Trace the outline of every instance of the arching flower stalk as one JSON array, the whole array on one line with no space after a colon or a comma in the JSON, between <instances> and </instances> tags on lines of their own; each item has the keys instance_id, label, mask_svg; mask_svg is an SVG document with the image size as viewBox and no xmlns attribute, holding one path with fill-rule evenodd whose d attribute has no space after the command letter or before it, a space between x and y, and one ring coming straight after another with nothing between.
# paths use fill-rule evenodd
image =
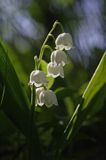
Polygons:
<instances>
[{"instance_id":1,"label":"arching flower stalk","mask_svg":"<svg viewBox=\"0 0 106 160\"><path fill-rule=\"evenodd\" d=\"M70 34L68 33L64 33L64 30L62 25L60 22L56 21L53 25L52 29L51 29L46 38L40 50L40 54L38 59L36 55L34 58L35 62L35 69L31 72L30 77L29 84L31 87L31 93L33 88L33 92L35 92L35 98L33 97L34 106L41 106L45 105L48 109L49 108L54 105L58 106L58 102L55 94L52 90L48 89L48 85L47 76L52 76L50 77L56 78L59 76L62 78L64 78L64 71L63 67L68 63L67 56L64 50L68 50L72 48L73 46L72 38ZM43 56L45 49L49 49L51 53L50 60L50 61L47 66L47 75L41 70L39 69ZM57 36L56 41L53 33L57 25L59 25L61 29L62 33ZM53 50L51 46L47 44L48 41L51 36L55 42L55 49Z\"/></svg>"}]
</instances>

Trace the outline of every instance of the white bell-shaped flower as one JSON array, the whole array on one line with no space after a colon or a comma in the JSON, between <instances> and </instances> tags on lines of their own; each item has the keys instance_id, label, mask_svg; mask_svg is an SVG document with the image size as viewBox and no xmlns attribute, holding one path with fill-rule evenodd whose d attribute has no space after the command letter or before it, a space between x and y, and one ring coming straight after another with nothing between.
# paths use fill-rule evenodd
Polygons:
<instances>
[{"instance_id":1,"label":"white bell-shaped flower","mask_svg":"<svg viewBox=\"0 0 106 160\"><path fill-rule=\"evenodd\" d=\"M58 105L57 99L56 96L53 91L48 89L46 90L42 87L38 88L36 90L36 105L43 106L45 103L46 107L51 107L53 105Z\"/></svg>"},{"instance_id":2,"label":"white bell-shaped flower","mask_svg":"<svg viewBox=\"0 0 106 160\"><path fill-rule=\"evenodd\" d=\"M56 63L51 62L49 63L48 64L47 68L48 72L48 76L53 76L51 77L55 78L59 76L63 78L64 78L64 73L63 66L61 64L57 65Z\"/></svg>"},{"instance_id":3,"label":"white bell-shaped flower","mask_svg":"<svg viewBox=\"0 0 106 160\"><path fill-rule=\"evenodd\" d=\"M67 62L67 56L65 52L61 50L56 50L52 52L51 57L51 62L58 64L61 64L63 67L66 63L67 65L68 60Z\"/></svg>"},{"instance_id":4,"label":"white bell-shaped flower","mask_svg":"<svg viewBox=\"0 0 106 160\"><path fill-rule=\"evenodd\" d=\"M43 85L46 85L47 83L46 76L43 71L37 70L35 70L31 72L30 76L30 80L29 85L33 85L33 84L37 87L39 87Z\"/></svg>"},{"instance_id":5,"label":"white bell-shaped flower","mask_svg":"<svg viewBox=\"0 0 106 160\"><path fill-rule=\"evenodd\" d=\"M71 35L68 33L62 33L61 35L60 33L56 39L55 43L56 45L56 49L63 50L63 49L67 50L71 50L69 49L73 48L73 43Z\"/></svg>"},{"instance_id":6,"label":"white bell-shaped flower","mask_svg":"<svg viewBox=\"0 0 106 160\"><path fill-rule=\"evenodd\" d=\"M44 97L42 96L41 98L40 94L44 91L44 87L39 87L41 88L37 88L36 91L36 96L35 105L38 106L36 105L43 106L44 104Z\"/></svg>"},{"instance_id":7,"label":"white bell-shaped flower","mask_svg":"<svg viewBox=\"0 0 106 160\"><path fill-rule=\"evenodd\" d=\"M57 107L58 103L55 93L51 90L46 90L42 92L41 91L40 98L43 99L44 99L44 103L47 107L51 107L52 105L56 105Z\"/></svg>"}]
</instances>

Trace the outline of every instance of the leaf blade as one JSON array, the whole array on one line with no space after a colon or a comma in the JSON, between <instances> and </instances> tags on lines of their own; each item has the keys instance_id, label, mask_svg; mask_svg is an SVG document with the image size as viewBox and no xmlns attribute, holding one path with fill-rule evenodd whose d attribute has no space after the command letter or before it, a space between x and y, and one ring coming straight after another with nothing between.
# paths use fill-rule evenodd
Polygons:
<instances>
[{"instance_id":1,"label":"leaf blade","mask_svg":"<svg viewBox=\"0 0 106 160\"><path fill-rule=\"evenodd\" d=\"M29 144L31 147L32 155L31 160L34 160L36 156L37 159L41 159L41 153L40 149L39 140L37 133L37 129L35 123L31 124L30 118L31 120L30 108L30 104L27 96L25 92L22 87L20 82L8 56L2 44L0 42L0 76L6 86L6 88L2 109L6 115L17 128L26 136L29 142ZM30 128L30 127L33 126L32 131L31 133ZM33 140L32 142L32 138L33 136Z\"/></svg>"}]
</instances>

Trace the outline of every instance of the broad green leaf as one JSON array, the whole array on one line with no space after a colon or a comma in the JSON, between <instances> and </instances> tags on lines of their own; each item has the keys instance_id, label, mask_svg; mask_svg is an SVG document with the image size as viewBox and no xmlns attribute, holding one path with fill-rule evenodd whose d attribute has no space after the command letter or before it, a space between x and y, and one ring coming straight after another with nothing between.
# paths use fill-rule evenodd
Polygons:
<instances>
[{"instance_id":1,"label":"broad green leaf","mask_svg":"<svg viewBox=\"0 0 106 160\"><path fill-rule=\"evenodd\" d=\"M103 103L106 97L105 93L106 89L105 85L106 83L106 52L105 52L101 60L88 85L82 97L81 103L79 104L78 105L72 117L65 130L65 135L68 140L70 139L70 141L74 139L73 138L76 134L79 128L83 122L90 113L93 115L99 111L103 105ZM104 94L104 96L100 96L103 95Z\"/></svg>"},{"instance_id":2,"label":"broad green leaf","mask_svg":"<svg viewBox=\"0 0 106 160\"><path fill-rule=\"evenodd\" d=\"M9 45L3 43L3 45L5 49L8 54L8 56L11 62L14 67L16 73L21 83L27 88L28 87L27 83L28 85L28 77L25 71L24 70L24 69L21 62L20 61L16 53L15 54L12 48L11 49Z\"/></svg>"},{"instance_id":3,"label":"broad green leaf","mask_svg":"<svg viewBox=\"0 0 106 160\"><path fill-rule=\"evenodd\" d=\"M91 117L95 115L95 114L101 110L104 105L104 103L106 99L106 93L105 95L106 91L106 84L104 84L104 86L98 91L94 97L90 102L87 107L83 110L82 109L82 113L84 114L84 116L90 115L88 116Z\"/></svg>"},{"instance_id":4,"label":"broad green leaf","mask_svg":"<svg viewBox=\"0 0 106 160\"><path fill-rule=\"evenodd\" d=\"M103 86L106 82L106 52L105 52L97 68L90 81L82 97L84 98L84 101L83 108L86 108L87 106L95 95Z\"/></svg>"},{"instance_id":5,"label":"broad green leaf","mask_svg":"<svg viewBox=\"0 0 106 160\"><path fill-rule=\"evenodd\" d=\"M15 99L21 108L22 108L28 111L28 109L30 105L27 97L23 89L22 88L18 78L14 69L4 49L1 43L0 45L0 75L2 78L4 82L4 84L5 82L7 86L6 87L8 86L9 90L12 94L12 95Z\"/></svg>"},{"instance_id":6,"label":"broad green leaf","mask_svg":"<svg viewBox=\"0 0 106 160\"><path fill-rule=\"evenodd\" d=\"M39 147L40 147L37 132L36 125L35 127L34 121L32 121L30 109L30 104L27 96L21 85L19 80L13 67L10 60L9 60L8 56L5 51L1 43L0 44L0 76L2 79L4 83L6 88L2 108L7 117L11 120L14 125L26 136L30 142L31 148L31 152L33 152L33 154L31 154L31 160L37 158L38 160L41 156L41 153Z\"/></svg>"}]
</instances>

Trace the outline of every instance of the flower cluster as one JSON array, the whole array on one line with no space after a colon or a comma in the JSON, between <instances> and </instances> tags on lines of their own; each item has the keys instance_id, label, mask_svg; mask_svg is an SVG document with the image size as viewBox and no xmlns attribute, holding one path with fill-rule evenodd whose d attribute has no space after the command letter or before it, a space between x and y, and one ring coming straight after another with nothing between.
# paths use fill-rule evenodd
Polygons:
<instances>
[{"instance_id":1,"label":"flower cluster","mask_svg":"<svg viewBox=\"0 0 106 160\"><path fill-rule=\"evenodd\" d=\"M64 72L63 68L67 63L67 56L64 50L68 50L72 48L73 46L72 42L72 38L70 34L68 33L62 33L56 38L55 43L56 46L54 51L51 54L50 59L50 63L48 63L47 68L48 74L47 76L53 76L51 77L55 78L59 76L63 78L64 78ZM36 95L35 102L35 106L42 106L44 105L49 108L50 107L53 105L58 105L58 102L55 94L52 90L48 89L48 82L46 77L46 75L43 71L39 70L39 65L35 67L37 68L31 72L30 77L29 85L30 85L32 89L34 85L35 95ZM43 44L43 46L41 48L40 56L39 60L35 55L34 59L37 63L41 63L37 61L41 61L42 59L42 51L45 44ZM46 39L47 40L48 36Z\"/></svg>"},{"instance_id":2,"label":"flower cluster","mask_svg":"<svg viewBox=\"0 0 106 160\"><path fill-rule=\"evenodd\" d=\"M48 89L47 86L47 81L46 76L43 71L37 70L35 70L31 72L30 77L29 85L31 86L34 85L35 87L36 98L35 99L35 106L40 105L38 106L43 106L45 103L46 107L51 107L54 103L54 105L58 105L57 99L56 96L53 91Z\"/></svg>"},{"instance_id":3,"label":"flower cluster","mask_svg":"<svg viewBox=\"0 0 106 160\"><path fill-rule=\"evenodd\" d=\"M70 34L68 33L64 33L60 34L56 39L55 42L56 46L56 50L51 53L51 58L50 56L51 61L52 62L48 63L48 75L53 77L54 78L58 77L59 76L63 78L64 78L64 74L63 65L64 67L66 63L67 65L67 56L65 52L64 51L64 50L68 50L72 48L73 47L72 38Z\"/></svg>"}]
</instances>

